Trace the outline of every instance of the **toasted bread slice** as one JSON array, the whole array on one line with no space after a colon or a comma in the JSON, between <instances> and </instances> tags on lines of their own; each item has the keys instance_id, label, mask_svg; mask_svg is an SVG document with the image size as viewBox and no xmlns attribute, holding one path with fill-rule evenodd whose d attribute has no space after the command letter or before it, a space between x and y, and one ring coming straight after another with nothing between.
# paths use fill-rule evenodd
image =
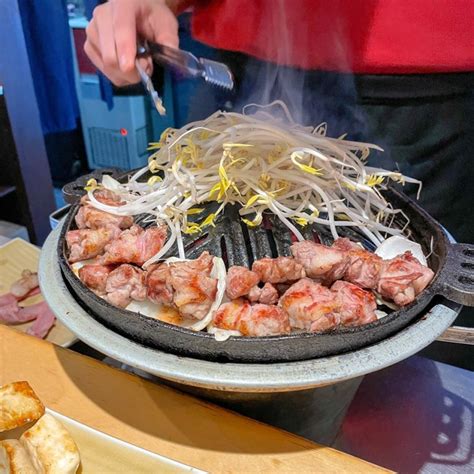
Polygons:
<instances>
[{"instance_id":1,"label":"toasted bread slice","mask_svg":"<svg viewBox=\"0 0 474 474\"><path fill-rule=\"evenodd\" d=\"M0 432L16 428L37 420L43 415L45 410L44 406L28 383L23 381L8 384L0 387Z\"/></svg>"},{"instance_id":2,"label":"toasted bread slice","mask_svg":"<svg viewBox=\"0 0 474 474\"><path fill-rule=\"evenodd\" d=\"M69 433L60 422L51 415L46 413L29 429L21 436L20 440L26 448L30 456L37 471L46 474L74 474L79 466L80 462L80 456L79 451L74 441Z\"/></svg>"},{"instance_id":3,"label":"toasted bread slice","mask_svg":"<svg viewBox=\"0 0 474 474\"><path fill-rule=\"evenodd\" d=\"M9 468L4 472L14 474L38 474L27 451L20 441L12 439L13 440L8 440L0 441L0 474L3 474L2 467L3 466L2 451L6 456L6 460L5 464L8 464Z\"/></svg>"}]
</instances>

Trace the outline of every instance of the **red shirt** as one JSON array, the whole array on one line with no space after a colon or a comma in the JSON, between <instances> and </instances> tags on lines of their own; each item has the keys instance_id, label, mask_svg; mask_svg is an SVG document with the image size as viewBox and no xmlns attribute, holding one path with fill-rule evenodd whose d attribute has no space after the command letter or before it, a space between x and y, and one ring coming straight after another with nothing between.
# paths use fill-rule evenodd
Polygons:
<instances>
[{"instance_id":1,"label":"red shirt","mask_svg":"<svg viewBox=\"0 0 474 474\"><path fill-rule=\"evenodd\" d=\"M275 63L309 69L362 73L422 73L474 71L474 0L202 0L196 2L193 17L193 34L196 39L216 48L241 52Z\"/></svg>"}]
</instances>

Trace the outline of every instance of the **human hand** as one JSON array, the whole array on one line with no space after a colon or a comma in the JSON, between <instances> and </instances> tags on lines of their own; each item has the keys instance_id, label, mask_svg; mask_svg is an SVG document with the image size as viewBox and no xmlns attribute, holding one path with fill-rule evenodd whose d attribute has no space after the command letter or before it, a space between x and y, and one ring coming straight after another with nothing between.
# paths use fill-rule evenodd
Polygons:
<instances>
[{"instance_id":1,"label":"human hand","mask_svg":"<svg viewBox=\"0 0 474 474\"><path fill-rule=\"evenodd\" d=\"M178 22L173 12L167 5L165 0L109 0L107 3L97 6L93 12L93 16L86 30L87 39L84 45L84 50L95 66L107 76L116 86L122 86L139 82L140 78L135 66L136 53L138 40L148 40L177 48L179 43L178 34ZM153 66L151 58L140 58L140 62L144 70L151 76Z\"/></svg>"}]
</instances>

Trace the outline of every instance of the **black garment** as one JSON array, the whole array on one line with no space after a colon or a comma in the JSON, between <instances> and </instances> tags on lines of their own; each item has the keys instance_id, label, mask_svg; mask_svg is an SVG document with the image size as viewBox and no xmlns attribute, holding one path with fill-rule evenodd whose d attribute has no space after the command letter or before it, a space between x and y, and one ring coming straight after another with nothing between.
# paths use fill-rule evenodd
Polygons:
<instances>
[{"instance_id":1,"label":"black garment","mask_svg":"<svg viewBox=\"0 0 474 474\"><path fill-rule=\"evenodd\" d=\"M474 73L418 75L357 75L305 70L278 66L251 58L239 53L221 52L220 59L231 67L236 79L236 89L232 94L203 83L191 100L189 121L204 118L219 109L240 111L248 103L266 104L280 98L286 103L296 121L306 125L315 125L327 121L329 136L337 136L347 133L350 139L371 142L383 146L385 153L374 153L369 160L369 164L391 170L398 169L404 174L424 181L419 203L444 226L460 242L474 242L474 228L472 208L474 201L474 123ZM404 191L415 198L417 188L408 184Z\"/></svg>"}]
</instances>

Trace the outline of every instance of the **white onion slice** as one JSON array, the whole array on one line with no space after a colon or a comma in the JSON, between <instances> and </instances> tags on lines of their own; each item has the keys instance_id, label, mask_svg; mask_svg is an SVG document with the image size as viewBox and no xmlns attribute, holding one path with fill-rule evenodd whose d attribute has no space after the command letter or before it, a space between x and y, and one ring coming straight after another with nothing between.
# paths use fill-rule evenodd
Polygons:
<instances>
[{"instance_id":1,"label":"white onion slice","mask_svg":"<svg viewBox=\"0 0 474 474\"><path fill-rule=\"evenodd\" d=\"M402 254L407 251L410 251L415 258L417 258L422 265L427 266L427 260L419 244L401 236L392 236L382 242L375 251L375 254L386 260L394 258L397 256Z\"/></svg>"},{"instance_id":2,"label":"white onion slice","mask_svg":"<svg viewBox=\"0 0 474 474\"><path fill-rule=\"evenodd\" d=\"M76 262L70 265L70 267L74 274L78 277L79 277L79 271L83 266L91 264L97 264L97 263L96 259L86 259L88 260L84 260Z\"/></svg>"},{"instance_id":3,"label":"white onion slice","mask_svg":"<svg viewBox=\"0 0 474 474\"><path fill-rule=\"evenodd\" d=\"M231 336L239 337L243 335L239 331L233 330L229 330L218 328L212 325L212 323L206 328L209 333L214 335L216 341L221 342L228 340Z\"/></svg>"}]
</instances>

